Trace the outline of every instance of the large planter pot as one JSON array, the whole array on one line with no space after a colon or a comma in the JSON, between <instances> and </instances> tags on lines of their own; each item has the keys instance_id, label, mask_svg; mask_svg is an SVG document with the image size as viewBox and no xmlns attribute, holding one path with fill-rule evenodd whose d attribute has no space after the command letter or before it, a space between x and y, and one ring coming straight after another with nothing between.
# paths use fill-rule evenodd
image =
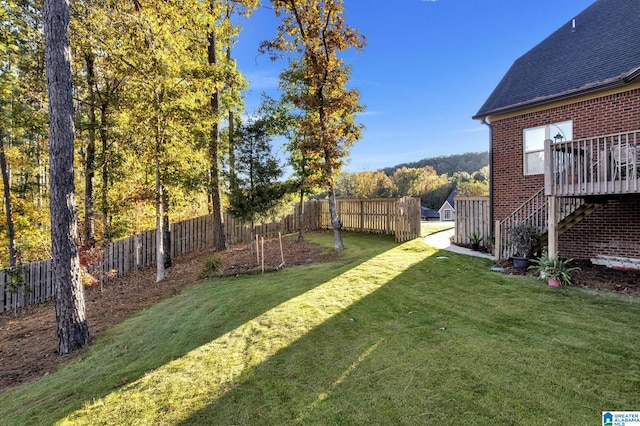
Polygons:
<instances>
[{"instance_id":1,"label":"large planter pot","mask_svg":"<svg viewBox=\"0 0 640 426\"><path fill-rule=\"evenodd\" d=\"M549 277L548 280L548 285L552 287L560 287L560 282L558 280Z\"/></svg>"},{"instance_id":2,"label":"large planter pot","mask_svg":"<svg viewBox=\"0 0 640 426\"><path fill-rule=\"evenodd\" d=\"M514 267L515 268L519 270L527 270L530 265L530 261L529 258L525 257L521 257L513 256L512 259Z\"/></svg>"}]
</instances>

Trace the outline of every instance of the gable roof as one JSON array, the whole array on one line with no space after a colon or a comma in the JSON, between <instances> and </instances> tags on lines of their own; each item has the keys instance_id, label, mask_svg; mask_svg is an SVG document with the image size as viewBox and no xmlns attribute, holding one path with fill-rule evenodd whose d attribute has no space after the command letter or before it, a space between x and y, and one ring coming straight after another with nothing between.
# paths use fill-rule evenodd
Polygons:
<instances>
[{"instance_id":1,"label":"gable roof","mask_svg":"<svg viewBox=\"0 0 640 426\"><path fill-rule=\"evenodd\" d=\"M514 62L514 63L474 117L476 119L499 113L508 112L586 93L627 84L640 75L640 8L637 0L597 0L597 1Z\"/></svg>"},{"instance_id":2,"label":"gable roof","mask_svg":"<svg viewBox=\"0 0 640 426\"><path fill-rule=\"evenodd\" d=\"M448 203L451 208L451 209L455 210L455 204L454 197L458 195L457 188L454 188L450 193L449 195L439 210L440 212Z\"/></svg>"},{"instance_id":3,"label":"gable roof","mask_svg":"<svg viewBox=\"0 0 640 426\"><path fill-rule=\"evenodd\" d=\"M457 188L454 188L450 193L447 199L447 203L448 201L450 205L455 208L455 204L454 197L458 195L458 193Z\"/></svg>"}]
</instances>

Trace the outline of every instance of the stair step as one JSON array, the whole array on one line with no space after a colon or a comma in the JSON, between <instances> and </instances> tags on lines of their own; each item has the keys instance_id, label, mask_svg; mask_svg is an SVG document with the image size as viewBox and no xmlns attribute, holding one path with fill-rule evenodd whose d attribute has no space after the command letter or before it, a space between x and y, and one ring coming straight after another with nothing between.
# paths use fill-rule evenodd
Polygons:
<instances>
[{"instance_id":1,"label":"stair step","mask_svg":"<svg viewBox=\"0 0 640 426\"><path fill-rule=\"evenodd\" d=\"M599 203L586 203L579 207L573 212L563 219L558 225L558 233L560 234L566 231L580 222L595 211L603 205Z\"/></svg>"}]
</instances>

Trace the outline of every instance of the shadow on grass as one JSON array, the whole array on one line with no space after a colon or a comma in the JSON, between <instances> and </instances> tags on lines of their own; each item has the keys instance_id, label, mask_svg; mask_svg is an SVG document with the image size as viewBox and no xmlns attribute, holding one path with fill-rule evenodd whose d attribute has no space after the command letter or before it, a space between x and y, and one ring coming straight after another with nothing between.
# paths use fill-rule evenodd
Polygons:
<instances>
[{"instance_id":1,"label":"shadow on grass","mask_svg":"<svg viewBox=\"0 0 640 426\"><path fill-rule=\"evenodd\" d=\"M423 402L428 397L419 386L431 372L425 364L425 355L446 350L448 336L440 329L447 326L455 308L449 303L458 298L460 287L455 285L443 292L443 286L471 269L488 270L488 261L455 255L447 260L436 257L450 254L423 247L424 254L418 262L410 265L402 272L326 320L252 369L245 369L231 388L179 424L185 425L202 424L235 424L239 425L274 424L425 424L428 419L423 417ZM404 247L420 250L413 242ZM457 266L467 263L462 274Z\"/></svg>"},{"instance_id":2,"label":"shadow on grass","mask_svg":"<svg viewBox=\"0 0 640 426\"><path fill-rule=\"evenodd\" d=\"M120 414L115 423L128 421L132 418L141 423L173 423L190 418L210 402L231 392L259 367L286 348L300 340L308 341L307 335L325 329L325 323L333 324L333 318L344 317L345 310L376 293L418 265L434 252L417 240L381 253L329 280L322 280L322 284L269 310L216 339L165 365L127 387L118 390L80 411L73 413L67 420L73 423L82 423L92 418L110 415L115 412ZM366 322L370 331L377 327L379 319L375 316ZM211 423L201 418L188 420L197 423ZM364 354L373 352L374 346L364 348ZM394 297L402 300L407 296L401 292ZM342 333L342 328L331 327L335 333ZM357 358L364 359L363 354L357 354Z\"/></svg>"},{"instance_id":3,"label":"shadow on grass","mask_svg":"<svg viewBox=\"0 0 640 426\"><path fill-rule=\"evenodd\" d=\"M140 313L125 322L87 348L82 359L70 362L55 373L35 382L0 393L0 404L14 416L0 420L0 424L27 424L50 423L52 418L61 419L84 405L104 397L118 388L125 388L148 373L203 346L227 334L287 301L307 292L389 249L397 246L390 238L375 236L348 235L347 251L330 263L331 267L320 265L287 268L277 274L268 274L262 277L246 276L204 282L187 288L180 294ZM323 245L332 244L332 240L322 235L317 237Z\"/></svg>"},{"instance_id":4,"label":"shadow on grass","mask_svg":"<svg viewBox=\"0 0 640 426\"><path fill-rule=\"evenodd\" d=\"M438 252L412 265L379 288L345 308L252 368L245 369L221 395L211 398L207 405L183 420L181 425L204 424L254 425L259 424L376 425L399 424L489 424L542 425L571 413L571 424L587 424L608 407L621 410L637 402L637 387L640 383L640 363L633 341L621 343L635 334L628 329L640 312L640 304L615 296L604 300L576 289L553 290L530 279L500 275L489 271L489 261ZM612 380L602 387L603 377Z\"/></svg>"},{"instance_id":5,"label":"shadow on grass","mask_svg":"<svg viewBox=\"0 0 640 426\"><path fill-rule=\"evenodd\" d=\"M414 242L413 247L393 245L391 250L387 250L357 265L344 269L340 275L331 274L331 279L320 275L313 278L321 280L321 284L298 296L289 299L232 330L153 371L125 388L121 388L71 415L67 420L73 423L83 423L95 417L104 417L116 412L120 414L113 422L128 422L132 418L141 423L173 423L188 417L203 407L213 398L222 396L237 385L239 379L280 351L363 298L375 292L391 280L427 256L426 247L419 242ZM314 275L313 271L307 271L310 278Z\"/></svg>"},{"instance_id":6,"label":"shadow on grass","mask_svg":"<svg viewBox=\"0 0 640 426\"><path fill-rule=\"evenodd\" d=\"M203 339L188 352L181 344L174 359L157 365L157 369L124 386L86 395L73 389L83 400L92 401L63 420L69 424L98 422L108 424L418 424L439 422L449 424L544 424L569 412L583 425L595 409L620 409L634 404L638 381L628 380L630 374L638 377L638 365L619 362L636 357L633 327L640 312L638 304L611 297L599 298L571 289L551 290L530 279L490 273L487 260L434 251L418 241L397 245L384 241L363 260L347 256L333 269L319 266L291 269L279 276L283 283L249 280L214 293L221 309L248 309ZM196 327L192 324L184 330L165 325L173 341L182 342ZM349 250L372 250L372 239L359 239ZM182 306L176 297L176 316L184 320L192 306ZM212 288L197 286L203 298ZM158 317L141 316L143 326ZM78 403L64 409L65 414L80 407ZM113 344L124 344L116 333ZM608 388L598 387L606 377ZM183 303L199 300L191 295ZM253 301L259 308L247 306ZM119 374L110 366L110 374Z\"/></svg>"}]
</instances>

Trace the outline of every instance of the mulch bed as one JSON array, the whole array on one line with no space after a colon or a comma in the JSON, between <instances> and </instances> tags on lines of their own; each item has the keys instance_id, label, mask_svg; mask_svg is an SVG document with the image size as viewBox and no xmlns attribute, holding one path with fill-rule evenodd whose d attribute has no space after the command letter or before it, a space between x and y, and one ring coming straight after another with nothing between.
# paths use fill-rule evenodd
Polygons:
<instances>
[{"instance_id":1,"label":"mulch bed","mask_svg":"<svg viewBox=\"0 0 640 426\"><path fill-rule=\"evenodd\" d=\"M577 266L581 269L570 273L573 285L593 289L611 291L624 294L636 296L640 296L640 271L636 270L620 270L598 265L594 265L588 260L572 261L571 266ZM504 273L514 275L525 275L528 271L523 271L513 268L511 261L500 261L495 263L504 269Z\"/></svg>"}]
</instances>

